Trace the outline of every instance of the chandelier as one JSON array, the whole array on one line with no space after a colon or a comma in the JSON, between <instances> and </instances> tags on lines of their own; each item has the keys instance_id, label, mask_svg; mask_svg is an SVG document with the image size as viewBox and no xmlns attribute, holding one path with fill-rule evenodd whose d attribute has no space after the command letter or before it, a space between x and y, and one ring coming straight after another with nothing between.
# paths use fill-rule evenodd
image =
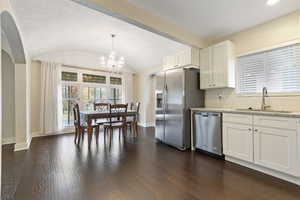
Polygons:
<instances>
[{"instance_id":1,"label":"chandelier","mask_svg":"<svg viewBox=\"0 0 300 200\"><path fill-rule=\"evenodd\" d=\"M116 53L114 49L114 40L116 36L115 34L111 34L112 43L111 44L111 51L108 57L103 56L100 58L101 66L104 67L109 68L110 71L116 71L116 72L124 66L125 62L125 58L123 57L121 57L117 58Z\"/></svg>"}]
</instances>

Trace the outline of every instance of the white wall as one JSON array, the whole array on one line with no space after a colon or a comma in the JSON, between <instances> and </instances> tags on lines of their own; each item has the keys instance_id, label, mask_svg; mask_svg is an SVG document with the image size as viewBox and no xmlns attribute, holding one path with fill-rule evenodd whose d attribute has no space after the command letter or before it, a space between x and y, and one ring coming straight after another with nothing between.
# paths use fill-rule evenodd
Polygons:
<instances>
[{"instance_id":1,"label":"white wall","mask_svg":"<svg viewBox=\"0 0 300 200\"><path fill-rule=\"evenodd\" d=\"M298 11L263 24L243 31L223 38L213 42L216 43L225 40L231 40L234 42L237 56L251 52L266 49L284 43L298 39L300 39L300 11ZM206 90L205 105L207 107L241 108L246 108L250 107L259 108L261 103L261 95L251 96L243 96L237 95L234 89L211 89L213 90ZM271 109L296 111L300 111L300 92L299 95L294 96L282 95L272 96L267 100L269 105L273 108ZM217 98L222 95L222 98Z\"/></svg>"},{"instance_id":2,"label":"white wall","mask_svg":"<svg viewBox=\"0 0 300 200\"><path fill-rule=\"evenodd\" d=\"M139 125L146 127L153 126L155 125L155 80L153 76L151 76L152 72L145 72L143 73L139 73L135 74L134 79L134 91L135 101L140 102L141 102L140 112Z\"/></svg>"},{"instance_id":3,"label":"white wall","mask_svg":"<svg viewBox=\"0 0 300 200\"><path fill-rule=\"evenodd\" d=\"M3 50L2 51L2 72L1 70L2 76L2 109L2 124L3 122L2 129L2 144L10 144L15 142L15 88L15 78L14 80L15 67L14 63L11 57L8 53Z\"/></svg>"}]
</instances>

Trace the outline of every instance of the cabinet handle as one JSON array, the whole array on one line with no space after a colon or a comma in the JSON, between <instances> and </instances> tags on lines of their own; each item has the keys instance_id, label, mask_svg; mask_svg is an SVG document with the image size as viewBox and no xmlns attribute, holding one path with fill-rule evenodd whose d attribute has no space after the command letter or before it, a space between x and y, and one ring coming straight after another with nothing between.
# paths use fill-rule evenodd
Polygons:
<instances>
[{"instance_id":1,"label":"cabinet handle","mask_svg":"<svg viewBox=\"0 0 300 200\"><path fill-rule=\"evenodd\" d=\"M247 130L252 131L252 129L250 128Z\"/></svg>"},{"instance_id":2,"label":"cabinet handle","mask_svg":"<svg viewBox=\"0 0 300 200\"><path fill-rule=\"evenodd\" d=\"M258 129L253 130L256 132L258 132Z\"/></svg>"}]
</instances>

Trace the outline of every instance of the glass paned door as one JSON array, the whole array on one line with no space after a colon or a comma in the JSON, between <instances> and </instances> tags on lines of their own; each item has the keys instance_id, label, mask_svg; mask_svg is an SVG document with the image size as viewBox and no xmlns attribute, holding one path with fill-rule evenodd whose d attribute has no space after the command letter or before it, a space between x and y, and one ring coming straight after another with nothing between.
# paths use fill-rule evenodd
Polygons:
<instances>
[{"instance_id":1,"label":"glass paned door","mask_svg":"<svg viewBox=\"0 0 300 200\"><path fill-rule=\"evenodd\" d=\"M107 88L101 87L103 88L87 87L82 87L81 90L81 105L84 110L93 110L93 104L94 102L101 103L107 103Z\"/></svg>"},{"instance_id":2,"label":"glass paned door","mask_svg":"<svg viewBox=\"0 0 300 200\"><path fill-rule=\"evenodd\" d=\"M122 102L122 89L120 88L110 88L110 96L108 100L109 100L108 102L112 104L121 104Z\"/></svg>"},{"instance_id":3,"label":"glass paned door","mask_svg":"<svg viewBox=\"0 0 300 200\"><path fill-rule=\"evenodd\" d=\"M79 87L77 86L63 85L62 88L62 92L63 110L63 126L66 127L73 126L74 122L73 109L72 110L74 103L76 103L79 99L78 100L79 94Z\"/></svg>"}]
</instances>

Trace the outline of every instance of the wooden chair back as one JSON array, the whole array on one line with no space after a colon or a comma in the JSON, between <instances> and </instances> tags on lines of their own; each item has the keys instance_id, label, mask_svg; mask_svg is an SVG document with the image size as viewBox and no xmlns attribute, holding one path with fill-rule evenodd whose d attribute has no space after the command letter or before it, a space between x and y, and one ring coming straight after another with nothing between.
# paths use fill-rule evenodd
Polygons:
<instances>
[{"instance_id":1,"label":"wooden chair back","mask_svg":"<svg viewBox=\"0 0 300 200\"><path fill-rule=\"evenodd\" d=\"M110 123L112 123L114 118L120 118L124 125L125 123L126 125L126 118L127 114L128 104L112 104L109 106L110 114L110 119L109 117ZM118 115L116 116L112 116L115 114L118 113Z\"/></svg>"},{"instance_id":2,"label":"wooden chair back","mask_svg":"<svg viewBox=\"0 0 300 200\"><path fill-rule=\"evenodd\" d=\"M137 111L136 112L136 115L134 120L138 120L139 118L139 117L140 104L142 103L139 102L135 102L137 103L131 103L130 109L133 110Z\"/></svg>"},{"instance_id":3,"label":"wooden chair back","mask_svg":"<svg viewBox=\"0 0 300 200\"><path fill-rule=\"evenodd\" d=\"M74 125L75 127L79 127L81 126L80 119L80 112L79 105L77 103L73 106L74 120Z\"/></svg>"},{"instance_id":4,"label":"wooden chair back","mask_svg":"<svg viewBox=\"0 0 300 200\"><path fill-rule=\"evenodd\" d=\"M108 111L110 105L107 103L94 103L94 110L97 111Z\"/></svg>"}]
</instances>

